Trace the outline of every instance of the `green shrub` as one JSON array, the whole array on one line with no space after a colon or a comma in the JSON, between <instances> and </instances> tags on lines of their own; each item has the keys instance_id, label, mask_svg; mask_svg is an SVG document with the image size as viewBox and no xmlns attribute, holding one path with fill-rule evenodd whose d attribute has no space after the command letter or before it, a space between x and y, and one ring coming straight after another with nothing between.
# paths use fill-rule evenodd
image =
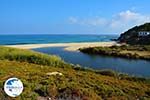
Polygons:
<instances>
[{"instance_id":1,"label":"green shrub","mask_svg":"<svg viewBox=\"0 0 150 100\"><path fill-rule=\"evenodd\" d=\"M12 60L10 61L14 60L16 61L25 62L32 63L42 65L47 65L55 67L57 66L61 67L59 66L63 67L65 66L65 62L59 57L54 55L47 55L42 53L36 52L29 50L23 50L12 48L4 47L0 47L0 60L6 59L8 60Z\"/></svg>"},{"instance_id":2,"label":"green shrub","mask_svg":"<svg viewBox=\"0 0 150 100\"><path fill-rule=\"evenodd\" d=\"M114 71L110 70L99 70L101 71L96 71L96 73L103 75L116 77L117 75L118 74Z\"/></svg>"}]
</instances>

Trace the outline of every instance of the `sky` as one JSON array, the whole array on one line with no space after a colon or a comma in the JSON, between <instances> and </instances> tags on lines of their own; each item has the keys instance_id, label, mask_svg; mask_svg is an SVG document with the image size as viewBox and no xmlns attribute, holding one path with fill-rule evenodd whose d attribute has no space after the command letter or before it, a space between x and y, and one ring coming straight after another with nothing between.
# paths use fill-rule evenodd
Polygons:
<instances>
[{"instance_id":1,"label":"sky","mask_svg":"<svg viewBox=\"0 0 150 100\"><path fill-rule=\"evenodd\" d=\"M146 22L150 22L150 10L149 12L150 6L150 0L0 0L0 34L119 34L123 32L136 25L138 25L142 24Z\"/></svg>"}]
</instances>

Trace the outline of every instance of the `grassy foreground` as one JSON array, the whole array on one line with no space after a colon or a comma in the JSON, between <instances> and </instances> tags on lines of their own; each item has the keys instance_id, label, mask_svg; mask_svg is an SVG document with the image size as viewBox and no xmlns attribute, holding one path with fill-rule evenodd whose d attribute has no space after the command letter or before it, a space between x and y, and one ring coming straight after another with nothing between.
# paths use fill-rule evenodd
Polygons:
<instances>
[{"instance_id":1,"label":"grassy foreground","mask_svg":"<svg viewBox=\"0 0 150 100\"><path fill-rule=\"evenodd\" d=\"M22 94L18 97L13 99L14 100L41 100L50 97L57 100L61 98L64 98L60 100L99 100L103 99L110 100L135 100L139 99L144 100L148 100L150 97L150 80L142 78L129 77L129 76L116 73L112 71L105 71L107 70L100 71L96 71L82 68L68 64L61 60L59 57L46 55L41 53L33 52L34 51L15 49L11 48L1 47L0 50L0 100L13 100L4 93L3 88L4 81L11 77L16 77L22 80L22 81L24 85L24 90ZM63 74L64 75L49 75L50 72L59 72Z\"/></svg>"},{"instance_id":2,"label":"grassy foreground","mask_svg":"<svg viewBox=\"0 0 150 100\"><path fill-rule=\"evenodd\" d=\"M130 59L128 58L135 59L141 59L150 60L150 45L121 45L123 46L119 46L103 47L96 47L84 48L80 48L79 50L84 53L93 54L104 55L109 56L113 56L126 58Z\"/></svg>"}]
</instances>

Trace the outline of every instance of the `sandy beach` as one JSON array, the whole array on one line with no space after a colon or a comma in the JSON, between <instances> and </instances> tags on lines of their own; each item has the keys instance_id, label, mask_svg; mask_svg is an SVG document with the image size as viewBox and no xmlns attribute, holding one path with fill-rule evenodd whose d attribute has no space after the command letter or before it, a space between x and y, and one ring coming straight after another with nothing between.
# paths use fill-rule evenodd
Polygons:
<instances>
[{"instance_id":1,"label":"sandy beach","mask_svg":"<svg viewBox=\"0 0 150 100\"><path fill-rule=\"evenodd\" d=\"M83 43L56 43L42 44L32 44L18 45L4 45L7 47L11 47L23 49L32 49L36 48L51 47L66 47L63 49L70 51L76 51L80 48L92 47L99 46L105 46L120 45L118 43L114 42L85 42Z\"/></svg>"}]
</instances>

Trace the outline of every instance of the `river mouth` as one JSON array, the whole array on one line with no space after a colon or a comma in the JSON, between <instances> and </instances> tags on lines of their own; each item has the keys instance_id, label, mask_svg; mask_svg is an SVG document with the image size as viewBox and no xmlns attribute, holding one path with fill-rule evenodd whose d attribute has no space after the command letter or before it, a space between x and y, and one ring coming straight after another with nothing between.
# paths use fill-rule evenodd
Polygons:
<instances>
[{"instance_id":1,"label":"river mouth","mask_svg":"<svg viewBox=\"0 0 150 100\"><path fill-rule=\"evenodd\" d=\"M105 56L95 55L91 55L85 54L81 52L71 51L67 51L63 49L66 47L47 47L43 48L39 48L33 49L32 50L48 54L53 54L59 56L65 61L69 63L75 64L79 64L79 65L95 69L109 69L114 70L118 72L124 73L135 76L142 77L150 77L150 61L142 60L138 60L128 59L116 57Z\"/></svg>"}]
</instances>

